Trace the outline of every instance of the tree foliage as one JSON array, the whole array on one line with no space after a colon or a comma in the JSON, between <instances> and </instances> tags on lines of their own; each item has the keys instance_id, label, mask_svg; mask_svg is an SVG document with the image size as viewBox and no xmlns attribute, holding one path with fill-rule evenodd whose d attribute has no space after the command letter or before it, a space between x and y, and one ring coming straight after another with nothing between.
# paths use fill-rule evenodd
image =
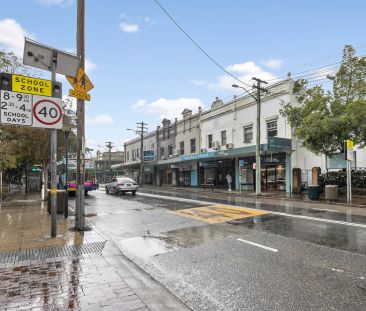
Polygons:
<instances>
[{"instance_id":1,"label":"tree foliage","mask_svg":"<svg viewBox=\"0 0 366 311\"><path fill-rule=\"evenodd\" d=\"M294 130L294 134L300 139L306 148L316 153L331 154L339 151L343 151L343 141L353 136L354 143L362 147L366 145L366 58L356 56L355 51L352 46L347 45L344 49L342 61L338 71L334 76L327 76L333 82L332 91L326 91L320 86L308 88L308 82L303 79L296 81L294 87L294 92L297 96L300 105L296 105L286 104L281 110L281 114L286 117Z\"/></svg>"}]
</instances>

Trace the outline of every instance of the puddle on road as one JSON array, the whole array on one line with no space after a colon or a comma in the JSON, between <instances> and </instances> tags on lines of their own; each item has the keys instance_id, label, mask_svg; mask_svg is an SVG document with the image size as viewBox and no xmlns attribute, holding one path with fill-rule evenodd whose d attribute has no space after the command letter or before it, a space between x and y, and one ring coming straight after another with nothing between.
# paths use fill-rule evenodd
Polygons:
<instances>
[{"instance_id":1,"label":"puddle on road","mask_svg":"<svg viewBox=\"0 0 366 311\"><path fill-rule=\"evenodd\" d=\"M237 233L235 226L232 231L230 227L219 225L207 225L205 226L198 226L174 230L154 235L148 235L141 237L136 237L123 240L119 242L120 246L129 252L131 252L136 255L143 258L156 256L162 254L184 248L188 248L200 245L205 243L224 239Z\"/></svg>"},{"instance_id":2,"label":"puddle on road","mask_svg":"<svg viewBox=\"0 0 366 311\"><path fill-rule=\"evenodd\" d=\"M146 236L142 237L136 237L123 240L119 242L119 246L138 256L142 258L151 257L166 253L172 251L177 250L178 248L157 237L151 236Z\"/></svg>"}]
</instances>

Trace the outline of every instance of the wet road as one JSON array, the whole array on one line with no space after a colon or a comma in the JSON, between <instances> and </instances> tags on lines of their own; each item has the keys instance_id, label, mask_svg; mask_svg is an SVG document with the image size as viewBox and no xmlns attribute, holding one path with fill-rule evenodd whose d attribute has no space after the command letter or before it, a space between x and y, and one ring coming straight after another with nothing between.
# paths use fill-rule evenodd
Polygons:
<instances>
[{"instance_id":1,"label":"wet road","mask_svg":"<svg viewBox=\"0 0 366 311\"><path fill-rule=\"evenodd\" d=\"M99 231L116 243L122 252L195 310L366 310L366 217L306 208L295 208L290 205L262 204L241 201L231 202L221 199L209 200L196 196L183 196L172 198L143 193L135 197L107 195L100 191L90 195L86 201L88 221Z\"/></svg>"}]
</instances>

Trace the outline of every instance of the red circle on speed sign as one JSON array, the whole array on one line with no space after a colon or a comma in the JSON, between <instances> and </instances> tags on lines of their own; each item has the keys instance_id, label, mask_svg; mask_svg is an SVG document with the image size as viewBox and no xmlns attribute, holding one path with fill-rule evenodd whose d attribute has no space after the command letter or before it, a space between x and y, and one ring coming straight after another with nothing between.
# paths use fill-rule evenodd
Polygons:
<instances>
[{"instance_id":1,"label":"red circle on speed sign","mask_svg":"<svg viewBox=\"0 0 366 311\"><path fill-rule=\"evenodd\" d=\"M34 104L32 113L33 115L37 120L39 122L46 125L53 125L57 123L61 120L62 116L62 111L60 107L54 102L50 100L41 100ZM45 102L52 104L53 107L48 110L54 109L54 106L59 114L55 117L56 119L55 121L49 122L46 121L41 119L36 112L37 107L42 103L46 103ZM51 116L50 112L49 113Z\"/></svg>"}]
</instances>

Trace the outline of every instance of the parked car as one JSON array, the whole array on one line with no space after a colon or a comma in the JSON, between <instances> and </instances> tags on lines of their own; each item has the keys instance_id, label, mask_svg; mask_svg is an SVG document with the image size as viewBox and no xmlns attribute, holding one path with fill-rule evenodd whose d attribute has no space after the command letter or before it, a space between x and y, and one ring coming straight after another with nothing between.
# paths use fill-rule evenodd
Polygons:
<instances>
[{"instance_id":1,"label":"parked car","mask_svg":"<svg viewBox=\"0 0 366 311\"><path fill-rule=\"evenodd\" d=\"M113 193L117 194L121 192L121 193L125 194L126 192L130 192L134 195L135 195L138 188L138 184L132 179L127 177L116 177L111 180L106 184L105 188L106 194Z\"/></svg>"}]
</instances>

